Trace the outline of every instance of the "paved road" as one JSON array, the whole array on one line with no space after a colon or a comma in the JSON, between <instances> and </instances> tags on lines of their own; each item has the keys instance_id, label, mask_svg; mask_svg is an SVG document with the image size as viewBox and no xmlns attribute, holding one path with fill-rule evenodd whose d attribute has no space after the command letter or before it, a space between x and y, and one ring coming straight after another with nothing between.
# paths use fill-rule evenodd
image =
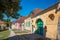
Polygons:
<instances>
[{"instance_id":1,"label":"paved road","mask_svg":"<svg viewBox=\"0 0 60 40\"><path fill-rule=\"evenodd\" d=\"M37 38L41 38L41 36L37 34L26 34L24 35L17 35L9 38L6 40L35 40Z\"/></svg>"},{"instance_id":2,"label":"paved road","mask_svg":"<svg viewBox=\"0 0 60 40\"><path fill-rule=\"evenodd\" d=\"M9 38L6 40L52 40L48 38L45 39L42 39L42 37L40 35L36 34L27 34L23 35L17 35Z\"/></svg>"},{"instance_id":3,"label":"paved road","mask_svg":"<svg viewBox=\"0 0 60 40\"><path fill-rule=\"evenodd\" d=\"M16 35L14 32L15 31L11 31L13 30L9 28L10 33L9 37L12 37Z\"/></svg>"},{"instance_id":4,"label":"paved road","mask_svg":"<svg viewBox=\"0 0 60 40\"><path fill-rule=\"evenodd\" d=\"M11 33L10 32L9 38L6 39L9 40L39 40L37 39L42 40L41 38L43 38L38 34L27 34L21 35L17 35L10 29L9 29ZM48 40L50 40L49 38ZM45 40L45 39L44 38L44 40Z\"/></svg>"}]
</instances>

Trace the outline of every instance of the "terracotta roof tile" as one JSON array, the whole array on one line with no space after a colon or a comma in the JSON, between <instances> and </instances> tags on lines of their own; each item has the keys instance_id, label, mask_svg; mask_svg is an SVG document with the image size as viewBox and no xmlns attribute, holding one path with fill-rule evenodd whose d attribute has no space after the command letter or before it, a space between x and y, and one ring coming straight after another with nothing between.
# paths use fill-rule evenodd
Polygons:
<instances>
[{"instance_id":1,"label":"terracotta roof tile","mask_svg":"<svg viewBox=\"0 0 60 40\"><path fill-rule=\"evenodd\" d=\"M4 21L0 21L0 24L4 24Z\"/></svg>"},{"instance_id":2,"label":"terracotta roof tile","mask_svg":"<svg viewBox=\"0 0 60 40\"><path fill-rule=\"evenodd\" d=\"M37 8L31 12L31 17L33 17L37 15L38 13L42 11L41 9Z\"/></svg>"},{"instance_id":3,"label":"terracotta roof tile","mask_svg":"<svg viewBox=\"0 0 60 40\"><path fill-rule=\"evenodd\" d=\"M17 21L11 22L14 23L23 23L26 18L25 16L20 17L22 18L15 20Z\"/></svg>"},{"instance_id":4,"label":"terracotta roof tile","mask_svg":"<svg viewBox=\"0 0 60 40\"><path fill-rule=\"evenodd\" d=\"M43 10L40 12L35 16L33 17L39 16L37 15L41 15L53 9L55 9L59 6L58 5L60 2L58 2L49 7L44 10Z\"/></svg>"},{"instance_id":5,"label":"terracotta roof tile","mask_svg":"<svg viewBox=\"0 0 60 40\"><path fill-rule=\"evenodd\" d=\"M23 16L16 22L23 23L26 18L26 17Z\"/></svg>"}]
</instances>

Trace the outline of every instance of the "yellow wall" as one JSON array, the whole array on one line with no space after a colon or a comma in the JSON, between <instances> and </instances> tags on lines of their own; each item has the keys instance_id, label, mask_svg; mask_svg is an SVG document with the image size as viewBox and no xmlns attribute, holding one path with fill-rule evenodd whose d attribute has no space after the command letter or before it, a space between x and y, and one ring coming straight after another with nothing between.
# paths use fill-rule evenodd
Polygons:
<instances>
[{"instance_id":1,"label":"yellow wall","mask_svg":"<svg viewBox=\"0 0 60 40\"><path fill-rule=\"evenodd\" d=\"M31 30L31 17L27 17L29 18L25 19L25 29L27 30ZM26 22L27 22L30 21L30 26L28 27L26 26Z\"/></svg>"},{"instance_id":2,"label":"yellow wall","mask_svg":"<svg viewBox=\"0 0 60 40\"><path fill-rule=\"evenodd\" d=\"M41 15L37 16L33 18L29 17L26 19L25 20L25 29L30 30L32 30L32 25L36 26L35 27L34 30L35 28L34 32L37 28L36 24L36 20L40 18L43 22L44 23L43 27L47 26L47 28L46 37L54 39L56 39L57 33L58 23L58 19L60 16L60 11L57 11L57 13L55 13L56 11L56 9L52 9L54 10L51 10ZM54 20L51 20L49 17L50 14L54 14L55 18L54 16ZM32 22L31 23L30 27L26 27L26 22L28 21ZM33 23L32 21L33 19Z\"/></svg>"},{"instance_id":3,"label":"yellow wall","mask_svg":"<svg viewBox=\"0 0 60 40\"><path fill-rule=\"evenodd\" d=\"M57 10L54 9L50 11L49 11L44 14L38 16L32 19L33 20L35 21L31 24L35 25L36 28L34 29L37 29L36 23L35 23L38 18L42 19L42 20L44 24L44 27L46 24L47 28L46 37L55 39L56 37L57 30L58 24L58 16L60 16L60 13L59 15L60 11L59 13L58 11L56 15L55 11ZM50 14L54 14L55 17L54 20L52 20L48 17Z\"/></svg>"}]
</instances>

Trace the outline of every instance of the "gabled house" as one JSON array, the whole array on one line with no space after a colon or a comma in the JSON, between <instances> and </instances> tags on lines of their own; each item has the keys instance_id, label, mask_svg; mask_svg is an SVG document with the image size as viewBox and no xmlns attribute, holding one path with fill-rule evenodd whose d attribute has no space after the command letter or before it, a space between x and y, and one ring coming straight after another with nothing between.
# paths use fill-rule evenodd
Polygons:
<instances>
[{"instance_id":1,"label":"gabled house","mask_svg":"<svg viewBox=\"0 0 60 40\"><path fill-rule=\"evenodd\" d=\"M26 30L30 30L32 33L36 33L42 35L40 36L44 36L53 40L59 39L60 40L60 2L57 2L57 3L51 6L44 10L40 11L37 13L35 11L36 15L34 15L33 11L30 15L32 16L29 16L29 17L25 19L25 28ZM27 24L27 22L28 22L28 23Z\"/></svg>"},{"instance_id":2,"label":"gabled house","mask_svg":"<svg viewBox=\"0 0 60 40\"><path fill-rule=\"evenodd\" d=\"M43 11L41 9L37 8L31 12L25 20L24 24L25 22L25 29L31 32L32 32L32 27L31 29L32 25L32 18L31 17L36 15L41 11Z\"/></svg>"},{"instance_id":3,"label":"gabled house","mask_svg":"<svg viewBox=\"0 0 60 40\"><path fill-rule=\"evenodd\" d=\"M11 25L12 29L17 29L21 30L25 19L27 17L22 16L21 18L16 20L17 21L12 22L12 27Z\"/></svg>"},{"instance_id":4,"label":"gabled house","mask_svg":"<svg viewBox=\"0 0 60 40\"><path fill-rule=\"evenodd\" d=\"M0 21L0 30L5 30L6 29L6 25L4 21Z\"/></svg>"}]
</instances>

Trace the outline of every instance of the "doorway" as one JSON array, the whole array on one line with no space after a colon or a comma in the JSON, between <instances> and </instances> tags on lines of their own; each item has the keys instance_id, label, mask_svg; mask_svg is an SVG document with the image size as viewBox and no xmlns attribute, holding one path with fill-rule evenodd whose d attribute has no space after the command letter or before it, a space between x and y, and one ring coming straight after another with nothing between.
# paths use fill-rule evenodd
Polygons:
<instances>
[{"instance_id":1,"label":"doorway","mask_svg":"<svg viewBox=\"0 0 60 40\"><path fill-rule=\"evenodd\" d=\"M36 22L37 26L37 33L41 35L43 35L43 21L40 19L39 18Z\"/></svg>"}]
</instances>

